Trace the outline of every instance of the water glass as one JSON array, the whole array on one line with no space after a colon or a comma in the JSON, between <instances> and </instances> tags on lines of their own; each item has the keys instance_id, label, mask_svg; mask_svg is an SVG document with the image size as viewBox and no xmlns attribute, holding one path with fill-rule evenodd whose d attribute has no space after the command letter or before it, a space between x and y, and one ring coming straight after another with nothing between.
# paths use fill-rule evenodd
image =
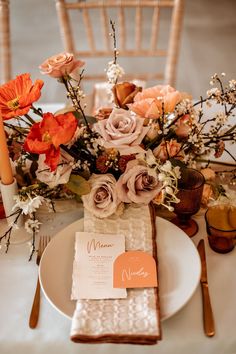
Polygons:
<instances>
[{"instance_id":1,"label":"water glass","mask_svg":"<svg viewBox=\"0 0 236 354\"><path fill-rule=\"evenodd\" d=\"M210 246L215 252L222 253L226 253L230 252L234 249L236 242L236 207L229 204L220 204L209 207L206 212L205 217L208 240Z\"/></svg>"}]
</instances>

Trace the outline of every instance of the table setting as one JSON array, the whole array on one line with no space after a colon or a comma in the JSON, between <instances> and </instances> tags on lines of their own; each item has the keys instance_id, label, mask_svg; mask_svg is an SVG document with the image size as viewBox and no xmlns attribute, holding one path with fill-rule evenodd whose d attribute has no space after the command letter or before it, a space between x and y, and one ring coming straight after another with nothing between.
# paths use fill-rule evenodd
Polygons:
<instances>
[{"instance_id":1,"label":"table setting","mask_svg":"<svg viewBox=\"0 0 236 354\"><path fill-rule=\"evenodd\" d=\"M47 75L65 87L69 105L40 105L39 101L44 80L32 81L29 73L22 74L0 87L0 166L2 210L0 224L1 327L0 336L0 353L48 353L107 352L124 353L131 348L136 353L215 353L232 354L236 352L235 326L236 322L235 298L236 288L233 272L236 265L235 248L236 239L235 148L235 125L233 121L236 103L236 81L232 79L225 83L225 74L211 76L211 89L197 101L185 92L180 92L167 84L144 88L127 81L120 82L124 70L118 63L118 51L114 45L114 57L107 67L107 107L96 107L91 115L86 114L82 87L85 62L75 59L72 53L61 53L45 60L39 67L42 75ZM115 43L115 29L113 23L112 34Z\"/></svg>"}]
</instances>

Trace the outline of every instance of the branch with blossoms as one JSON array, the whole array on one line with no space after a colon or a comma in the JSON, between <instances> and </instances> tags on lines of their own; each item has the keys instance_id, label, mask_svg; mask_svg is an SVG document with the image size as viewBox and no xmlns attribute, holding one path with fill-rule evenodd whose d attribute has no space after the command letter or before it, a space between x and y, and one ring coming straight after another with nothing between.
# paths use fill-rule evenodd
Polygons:
<instances>
[{"instance_id":1,"label":"branch with blossoms","mask_svg":"<svg viewBox=\"0 0 236 354\"><path fill-rule=\"evenodd\" d=\"M0 246L3 239L7 240L6 241L5 246L6 247L5 252L6 253L8 252L10 244L10 242L12 231L18 228L17 223L22 214L22 210L20 209L18 209L7 217L8 218L13 218L15 215L15 218L8 229L5 232L1 237L0 235Z\"/></svg>"},{"instance_id":2,"label":"branch with blossoms","mask_svg":"<svg viewBox=\"0 0 236 354\"><path fill-rule=\"evenodd\" d=\"M119 53L117 49L117 45L115 23L114 21L110 20L110 23L112 32L109 33L113 40L113 51L114 55L113 60L108 62L108 67L106 71L106 74L108 79L108 83L112 86L116 84L117 84L119 78L123 76L124 74L124 70L117 62L118 55Z\"/></svg>"}]
</instances>

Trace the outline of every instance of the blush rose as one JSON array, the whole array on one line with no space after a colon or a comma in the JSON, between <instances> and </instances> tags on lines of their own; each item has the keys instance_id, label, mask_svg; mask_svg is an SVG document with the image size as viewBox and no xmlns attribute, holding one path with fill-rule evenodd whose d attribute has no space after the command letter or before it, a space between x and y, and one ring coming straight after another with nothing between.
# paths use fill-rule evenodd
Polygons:
<instances>
[{"instance_id":1,"label":"blush rose","mask_svg":"<svg viewBox=\"0 0 236 354\"><path fill-rule=\"evenodd\" d=\"M126 169L126 171L122 174L117 182L117 190L119 197L123 202L128 203L134 202L140 204L147 204L158 195L162 188L162 183L158 179L156 173L152 169L145 165L140 164L139 160L133 160L128 162Z\"/></svg>"},{"instance_id":2,"label":"blush rose","mask_svg":"<svg viewBox=\"0 0 236 354\"><path fill-rule=\"evenodd\" d=\"M127 154L139 153L144 150L139 146L150 127L143 127L144 121L142 118L135 116L132 112L122 109L118 109L114 108L108 119L101 120L95 123L94 127L96 131L102 136L101 143L105 148L114 148L118 150L122 155Z\"/></svg>"},{"instance_id":3,"label":"blush rose","mask_svg":"<svg viewBox=\"0 0 236 354\"><path fill-rule=\"evenodd\" d=\"M118 196L116 185L116 180L113 175L109 174L105 174L99 175L93 174L89 180L91 187L90 193L82 196L83 204L85 208L89 211L95 216L99 218L104 218L109 216L116 212L117 209L121 202Z\"/></svg>"}]
</instances>

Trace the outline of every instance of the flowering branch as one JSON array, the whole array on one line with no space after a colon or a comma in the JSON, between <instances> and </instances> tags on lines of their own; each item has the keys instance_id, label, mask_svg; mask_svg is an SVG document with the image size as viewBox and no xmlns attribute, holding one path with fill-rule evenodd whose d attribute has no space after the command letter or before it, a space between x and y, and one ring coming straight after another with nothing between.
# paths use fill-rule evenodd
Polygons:
<instances>
[{"instance_id":1,"label":"flowering branch","mask_svg":"<svg viewBox=\"0 0 236 354\"><path fill-rule=\"evenodd\" d=\"M110 21L110 23L112 30L112 31L110 34L110 35L113 39L113 49L114 57L112 62L111 60L108 64L107 75L109 84L113 85L117 84L119 77L123 76L124 75L124 71L122 67L117 63L118 52L117 49L116 40L115 21L114 23L111 19Z\"/></svg>"},{"instance_id":2,"label":"flowering branch","mask_svg":"<svg viewBox=\"0 0 236 354\"><path fill-rule=\"evenodd\" d=\"M6 245L5 243L6 248L5 253L7 253L9 249L11 236L12 231L16 228L17 228L17 223L19 219L22 214L23 213L21 209L18 209L17 211L6 217L6 218L13 217L15 215L16 215L15 219L12 223L12 224L9 228L0 238L0 244L5 237L6 241Z\"/></svg>"},{"instance_id":3,"label":"flowering branch","mask_svg":"<svg viewBox=\"0 0 236 354\"><path fill-rule=\"evenodd\" d=\"M117 58L118 54L116 42L116 37L115 22L111 20L110 19L110 24L112 29L112 33L111 31L110 35L113 39L113 44L114 58L113 63L116 64L117 62Z\"/></svg>"},{"instance_id":4,"label":"flowering branch","mask_svg":"<svg viewBox=\"0 0 236 354\"><path fill-rule=\"evenodd\" d=\"M80 73L80 77L78 82L77 83L77 84L75 88L71 83L71 78L68 76L67 78L63 76L62 79L62 81L66 88L67 92L68 98L70 98L72 102L72 104L76 111L78 111L81 113L86 125L90 131L90 128L85 114L80 102L80 98L82 98L85 96L84 95L80 87L80 83L82 79L83 71ZM75 78L74 81L76 81Z\"/></svg>"}]
</instances>

